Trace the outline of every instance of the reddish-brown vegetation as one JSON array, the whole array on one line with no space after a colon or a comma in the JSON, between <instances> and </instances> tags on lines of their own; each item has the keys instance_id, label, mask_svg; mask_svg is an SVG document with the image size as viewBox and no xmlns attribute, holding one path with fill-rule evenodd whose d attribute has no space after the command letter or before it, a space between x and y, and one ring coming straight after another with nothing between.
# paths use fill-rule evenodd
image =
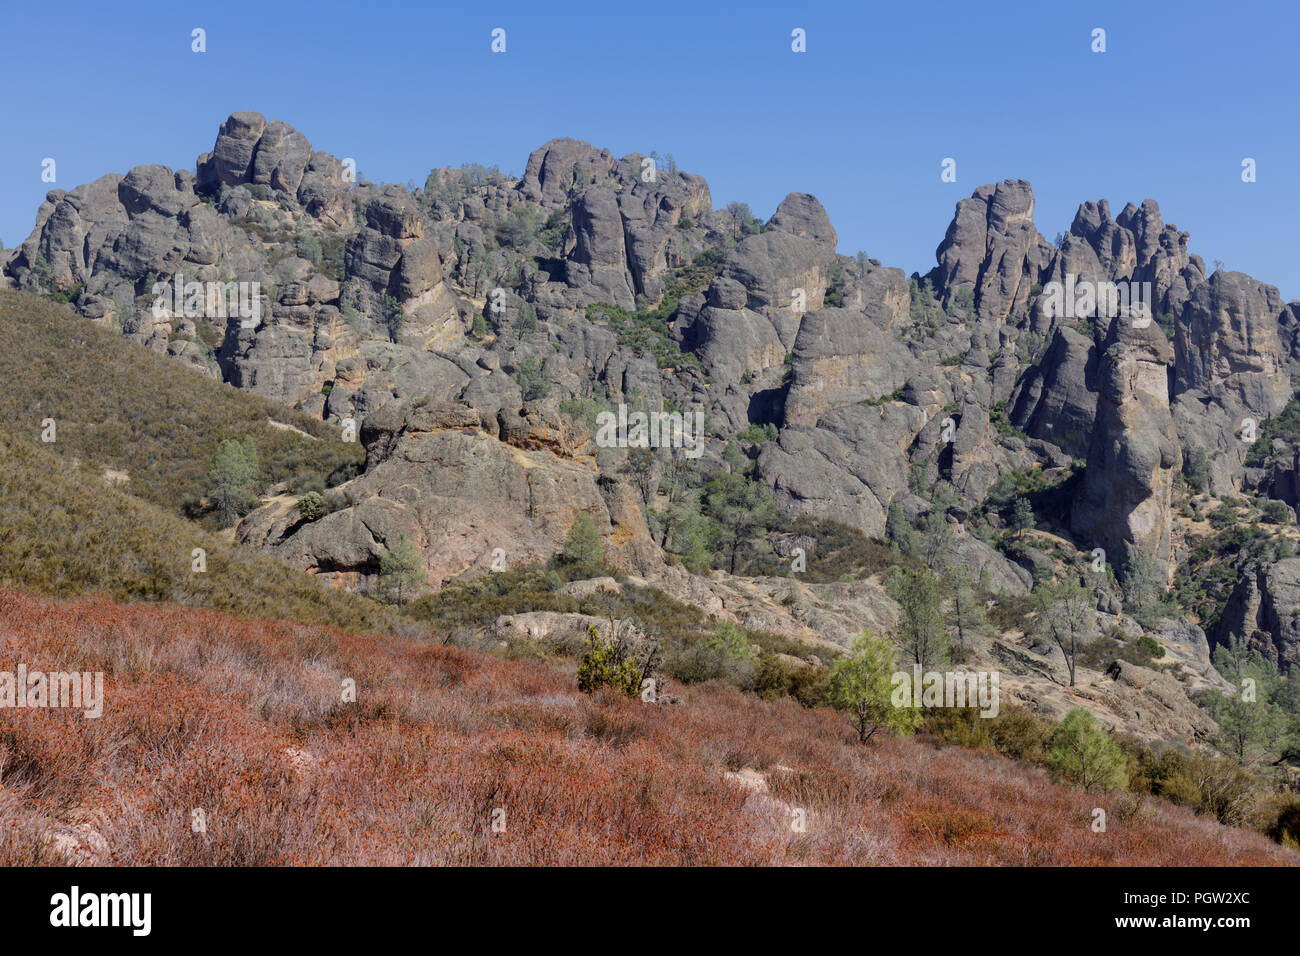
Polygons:
<instances>
[{"instance_id":1,"label":"reddish-brown vegetation","mask_svg":"<svg viewBox=\"0 0 1300 956\"><path fill-rule=\"evenodd\" d=\"M359 636L287 622L250 622L207 610L88 601L58 602L0 589L0 669L105 671L104 717L86 720L78 711L0 709L0 863L64 862L63 854L136 865L347 864L1112 864L1294 864L1300 857L1255 833L1232 829L1154 799L1135 809L1129 795L1092 795L1050 783L1044 773L987 752L892 739L864 748L842 715L708 685L685 688L681 705L665 706L577 693L571 671L392 637ZM1107 833L1092 832L1092 810L1109 810ZM357 702L341 702L343 679L356 680ZM204 811L206 834L190 828L194 809ZM807 814L804 833L791 829L797 808ZM493 832L493 811L504 810L504 832Z\"/></svg>"}]
</instances>

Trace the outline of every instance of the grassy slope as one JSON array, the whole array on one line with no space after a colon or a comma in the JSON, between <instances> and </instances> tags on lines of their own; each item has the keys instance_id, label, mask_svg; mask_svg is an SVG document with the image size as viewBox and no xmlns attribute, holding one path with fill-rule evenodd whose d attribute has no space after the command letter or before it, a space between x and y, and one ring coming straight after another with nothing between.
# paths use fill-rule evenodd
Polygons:
<instances>
[{"instance_id":1,"label":"grassy slope","mask_svg":"<svg viewBox=\"0 0 1300 956\"><path fill-rule=\"evenodd\" d=\"M1157 799L1125 811L1126 793L1091 794L1051 784L1045 774L987 752L898 739L862 747L841 714L784 701L768 702L712 683L688 687L675 707L579 694L569 670L397 638L366 637L292 623L237 620L216 611L94 602L58 602L0 589L1 659L105 672L105 715L94 721L66 711L0 710L0 864L56 862L44 834L69 833L87 860L160 865L316 864L863 864L1160 865L1297 864L1300 856L1252 832L1228 828ZM357 703L340 703L341 681L357 680ZM1106 833L1092 832L1093 807L1109 809ZM206 813L206 836L189 828L195 807ZM792 807L806 811L806 833L792 832ZM506 832L492 833L492 810L506 810Z\"/></svg>"},{"instance_id":2,"label":"grassy slope","mask_svg":"<svg viewBox=\"0 0 1300 956\"><path fill-rule=\"evenodd\" d=\"M259 449L263 485L328 475L336 468L363 460L360 444L342 442L336 429L270 400L229 387L78 317L67 308L30 295L0 289L0 413L9 434L22 441L39 442L43 419L52 418L57 424L57 439L48 449L102 471L110 468L128 473L130 492L173 511L202 491L211 462L222 440L251 438ZM289 425L313 437L269 426L268 419Z\"/></svg>"},{"instance_id":3,"label":"grassy slope","mask_svg":"<svg viewBox=\"0 0 1300 956\"><path fill-rule=\"evenodd\" d=\"M0 291L0 411L6 424L0 439L0 582L56 596L98 591L120 600L163 600L218 607L240 614L334 624L358 629L391 628L393 614L367 600L334 590L255 551L240 547L178 515L184 499L200 487L220 438L253 438L262 456L264 481L280 481L299 473L320 475L360 456L356 445L337 441L321 423L209 379L73 316L64 308L30 296ZM44 416L57 420L57 441L47 444L38 440ZM104 481L104 468L127 470L131 482L117 488ZM266 425L268 417L323 436L313 439ZM193 548L207 551L207 571L198 575L190 569Z\"/></svg>"}]
</instances>

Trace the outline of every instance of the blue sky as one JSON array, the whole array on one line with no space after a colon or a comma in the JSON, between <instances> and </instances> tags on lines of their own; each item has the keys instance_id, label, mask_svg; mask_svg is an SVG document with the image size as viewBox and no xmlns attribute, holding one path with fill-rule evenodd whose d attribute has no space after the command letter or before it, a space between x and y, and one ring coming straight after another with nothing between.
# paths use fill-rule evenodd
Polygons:
<instances>
[{"instance_id":1,"label":"blue sky","mask_svg":"<svg viewBox=\"0 0 1300 956\"><path fill-rule=\"evenodd\" d=\"M1025 177L1035 186L1037 227L1049 238L1068 227L1080 201L1108 198L1116 215L1127 200L1158 199L1165 219L1192 234L1191 250L1278 286L1287 300L1300 298L1295 232L1300 216L1300 139L1295 58L1300 3L1278 2L748 3L668 2L536 3L230 3L193 9L172 3L9 4L0 33L0 58L8 79L0 169L0 237L8 247L23 241L49 184L40 181L42 158L56 158L59 189L151 161L188 169L212 145L219 123L232 111L250 108L294 124L318 149L356 158L362 176L377 181L422 183L430 168L474 161L520 172L530 151L551 137L571 135L614 152L673 153L681 168L707 177L716 206L743 199L764 219L788 191L812 192L826 205L847 255L860 250L908 272L929 270L956 203L983 183ZM507 53L490 53L490 32L507 29ZM190 52L192 28L207 30L207 53ZM940 182L940 162L957 159L957 183ZM1257 160L1258 182L1241 182L1242 158ZM1107 53L1091 53L1091 30L1106 29ZM791 53L790 33L806 29L808 52Z\"/></svg>"}]
</instances>

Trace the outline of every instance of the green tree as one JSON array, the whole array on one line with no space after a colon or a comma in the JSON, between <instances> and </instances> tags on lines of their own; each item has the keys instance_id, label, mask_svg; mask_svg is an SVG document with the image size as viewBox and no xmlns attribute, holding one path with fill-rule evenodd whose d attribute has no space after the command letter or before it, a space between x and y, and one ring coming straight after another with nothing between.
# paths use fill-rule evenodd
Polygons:
<instances>
[{"instance_id":1,"label":"green tree","mask_svg":"<svg viewBox=\"0 0 1300 956\"><path fill-rule=\"evenodd\" d=\"M737 571L739 559L743 556L759 557L771 551L764 535L780 521L779 513L768 486L763 482L750 480L740 473L732 472L715 475L703 488L700 511L711 521L711 536L720 559L734 575Z\"/></svg>"},{"instance_id":2,"label":"green tree","mask_svg":"<svg viewBox=\"0 0 1300 956\"><path fill-rule=\"evenodd\" d=\"M759 232L759 226L748 204L743 202L732 202L727 204L726 209L732 218L733 228L733 240L738 240L743 237Z\"/></svg>"},{"instance_id":3,"label":"green tree","mask_svg":"<svg viewBox=\"0 0 1300 956\"><path fill-rule=\"evenodd\" d=\"M1071 687L1075 686L1077 655L1097 637L1095 600L1091 592L1072 578L1061 581L1044 583L1035 588L1032 595L1037 612L1033 627L1039 636L1056 644L1065 658Z\"/></svg>"},{"instance_id":4,"label":"green tree","mask_svg":"<svg viewBox=\"0 0 1300 956\"><path fill-rule=\"evenodd\" d=\"M944 571L952 563L955 553L955 538L952 527L943 511L928 511L919 519L920 549L920 556L929 567L937 571Z\"/></svg>"},{"instance_id":5,"label":"green tree","mask_svg":"<svg viewBox=\"0 0 1300 956\"><path fill-rule=\"evenodd\" d=\"M531 302L522 301L518 309L515 324L516 330L521 334L529 334L536 331L538 327L538 320L536 308Z\"/></svg>"},{"instance_id":6,"label":"green tree","mask_svg":"<svg viewBox=\"0 0 1300 956\"><path fill-rule=\"evenodd\" d=\"M1210 464L1209 457L1204 448L1198 446L1187 451L1184 456L1183 475L1190 488L1197 494L1208 490L1210 479Z\"/></svg>"},{"instance_id":7,"label":"green tree","mask_svg":"<svg viewBox=\"0 0 1300 956\"><path fill-rule=\"evenodd\" d=\"M703 570L711 567L712 557L710 550L710 522L701 515L696 504L688 499L670 503L661 513L663 525L663 546L680 557L688 568Z\"/></svg>"},{"instance_id":8,"label":"green tree","mask_svg":"<svg viewBox=\"0 0 1300 956\"><path fill-rule=\"evenodd\" d=\"M1222 697L1210 707L1211 714L1220 727L1214 742L1218 748L1245 764L1267 746L1272 736L1271 717L1267 704L1263 700L1246 701L1240 693L1232 698Z\"/></svg>"},{"instance_id":9,"label":"green tree","mask_svg":"<svg viewBox=\"0 0 1300 956\"><path fill-rule=\"evenodd\" d=\"M557 564L587 571L595 571L603 567L604 557L600 536L593 519L588 512L579 512L557 556Z\"/></svg>"},{"instance_id":10,"label":"green tree","mask_svg":"<svg viewBox=\"0 0 1300 956\"><path fill-rule=\"evenodd\" d=\"M888 594L899 604L900 616L897 628L898 643L908 657L924 667L941 664L947 661L947 637L941 609L942 587L940 580L929 568L892 568L886 583Z\"/></svg>"},{"instance_id":11,"label":"green tree","mask_svg":"<svg viewBox=\"0 0 1300 956\"><path fill-rule=\"evenodd\" d=\"M303 233L297 240L297 255L315 264L319 264L323 256L322 246L318 238L310 233Z\"/></svg>"},{"instance_id":12,"label":"green tree","mask_svg":"<svg viewBox=\"0 0 1300 956\"><path fill-rule=\"evenodd\" d=\"M974 639L987 633L989 628L984 601L971 579L968 569L961 567L952 569L953 580L952 589L952 625L959 645L967 648Z\"/></svg>"},{"instance_id":13,"label":"green tree","mask_svg":"<svg viewBox=\"0 0 1300 956\"><path fill-rule=\"evenodd\" d=\"M210 496L222 527L227 527L248 510L253 500L256 484L260 471L257 449L251 439L240 441L229 439L222 441L209 472Z\"/></svg>"},{"instance_id":14,"label":"green tree","mask_svg":"<svg viewBox=\"0 0 1300 956\"><path fill-rule=\"evenodd\" d=\"M869 630L865 630L855 640L850 653L837 660L831 670L829 686L831 703L852 715L860 741L866 743L882 728L896 734L909 734L919 722L919 714L912 707L895 707L892 703L892 675L897 669L897 649L888 639L876 636Z\"/></svg>"},{"instance_id":15,"label":"green tree","mask_svg":"<svg viewBox=\"0 0 1300 956\"><path fill-rule=\"evenodd\" d=\"M1124 591L1124 606L1140 621L1146 623L1145 618L1154 611L1164 589L1160 568L1155 557L1146 552L1135 549L1127 556L1120 582Z\"/></svg>"},{"instance_id":16,"label":"green tree","mask_svg":"<svg viewBox=\"0 0 1300 956\"><path fill-rule=\"evenodd\" d=\"M1011 527L1016 530L1022 530L1034 527L1035 523L1035 516L1033 508L1028 499L1019 496L1014 499L1012 508Z\"/></svg>"},{"instance_id":17,"label":"green tree","mask_svg":"<svg viewBox=\"0 0 1300 956\"><path fill-rule=\"evenodd\" d=\"M1126 760L1124 752L1096 722L1091 712L1082 708L1073 708L1053 730L1049 743L1048 769L1056 779L1070 782L1089 789L1127 788L1128 780L1125 772Z\"/></svg>"},{"instance_id":18,"label":"green tree","mask_svg":"<svg viewBox=\"0 0 1300 956\"><path fill-rule=\"evenodd\" d=\"M380 555L380 584L385 593L394 596L398 604L404 603L406 597L422 581L424 569L423 561L417 548L403 533L393 548L385 548Z\"/></svg>"},{"instance_id":19,"label":"green tree","mask_svg":"<svg viewBox=\"0 0 1300 956\"><path fill-rule=\"evenodd\" d=\"M957 290L952 299L953 305L963 313L964 317L969 319L974 318L975 310L975 298L973 290L968 287L964 287Z\"/></svg>"},{"instance_id":20,"label":"green tree","mask_svg":"<svg viewBox=\"0 0 1300 956\"><path fill-rule=\"evenodd\" d=\"M885 531L886 539L895 545L903 555L917 559L921 553L921 541L906 517L900 505L895 501L888 508Z\"/></svg>"},{"instance_id":21,"label":"green tree","mask_svg":"<svg viewBox=\"0 0 1300 956\"><path fill-rule=\"evenodd\" d=\"M384 295L381 304L381 312L385 327L388 333L390 341L396 343L401 335L405 322L406 317L401 304L395 297Z\"/></svg>"},{"instance_id":22,"label":"green tree","mask_svg":"<svg viewBox=\"0 0 1300 956\"><path fill-rule=\"evenodd\" d=\"M497 224L495 232L498 243L502 246L514 249L526 249L541 227L541 212L532 205L518 204L511 208L506 218Z\"/></svg>"}]
</instances>

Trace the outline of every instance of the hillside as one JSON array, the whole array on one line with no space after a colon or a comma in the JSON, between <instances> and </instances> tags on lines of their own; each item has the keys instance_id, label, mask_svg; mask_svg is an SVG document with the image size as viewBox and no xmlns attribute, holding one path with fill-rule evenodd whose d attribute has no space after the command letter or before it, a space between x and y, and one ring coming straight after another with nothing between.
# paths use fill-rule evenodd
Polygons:
<instances>
[{"instance_id":1,"label":"hillside","mask_svg":"<svg viewBox=\"0 0 1300 956\"><path fill-rule=\"evenodd\" d=\"M1038 232L1032 184L1007 178L958 200L929 272L908 275L863 251L845 256L828 212L813 194L790 191L765 219L739 201L715 209L707 180L672 163L558 137L531 152L519 176L474 164L430 170L419 187L370 182L285 122L246 110L229 115L191 169L146 165L46 195L27 240L0 259L0 454L0 584L12 588L11 615L103 615L128 646L154 620L192 637L120 653L156 661L222 729L210 744L271 788L179 796L267 808L255 836L202 849L239 862L955 862L960 863L1295 862L1245 830L1295 846L1300 788L1300 306L1247 273L1209 268L1155 201L1086 200L1055 241ZM948 702L920 716L844 676L865 667L997 676L1004 715L985 719ZM636 694L638 678L658 681L682 702L659 708L576 692L579 668ZM198 844L153 841L138 832L105 839L122 860L191 861ZM489 801L506 794L527 823L517 843L476 834ZM75 804L128 779L115 757L90 749ZM769 815L789 803L835 826L791 840ZM1109 772L1062 771L1078 731ZM354 708L331 704L337 678L378 680ZM151 707L154 676L126 669L122 693ZM1100 836L1080 825L1104 790L1115 826ZM844 712L872 715L881 734L853 744ZM167 763L168 737L153 754L146 727L134 760ZM159 605L53 605L32 594ZM136 797L153 814L180 806ZM614 650L585 645L593 628ZM178 762L168 787L195 771Z\"/></svg>"},{"instance_id":2,"label":"hillside","mask_svg":"<svg viewBox=\"0 0 1300 956\"><path fill-rule=\"evenodd\" d=\"M209 610L90 601L56 602L0 590L5 655L106 672L104 716L89 722L73 711L0 711L0 861L7 865L75 861L133 865L464 864L1273 865L1300 863L1300 855L1246 831L1231 829L1155 798L1135 802L1125 793L1084 794L993 753L900 739L864 749L843 714L786 701L767 702L714 683L688 687L677 705L578 694L571 671L396 637L362 636L285 622L247 621ZM1106 832L1091 829L1097 806L1110 810ZM356 680L356 703L341 703L342 681ZM805 832L793 830L794 809L805 810ZM198 809L206 832L192 828Z\"/></svg>"},{"instance_id":3,"label":"hillside","mask_svg":"<svg viewBox=\"0 0 1300 956\"><path fill-rule=\"evenodd\" d=\"M54 596L99 592L120 600L167 601L220 608L250 616L272 616L365 629L395 626L388 609L318 582L181 515L186 500L200 495L214 454L223 438L252 439L262 455L261 485L317 479L356 460L355 446L336 440L330 430L291 411L201 377L112 334L90 326L63 308L29 296L0 290L0 405L12 426L0 435L0 583ZM316 431L320 438L272 427L268 420ZM40 441L46 416L56 422L54 442ZM205 571L195 572L193 549L205 549Z\"/></svg>"},{"instance_id":4,"label":"hillside","mask_svg":"<svg viewBox=\"0 0 1300 956\"><path fill-rule=\"evenodd\" d=\"M225 386L79 318L69 310L36 297L0 289L0 411L11 424L10 435L16 440L45 444L48 450L91 471L107 472L132 495L175 512L202 497L212 461L223 440L251 440L257 449L261 467L257 491L279 485L292 492L323 484L336 472L350 477L362 460L358 444L341 441L339 430L275 402ZM55 422L54 442L42 442L45 419Z\"/></svg>"}]
</instances>

